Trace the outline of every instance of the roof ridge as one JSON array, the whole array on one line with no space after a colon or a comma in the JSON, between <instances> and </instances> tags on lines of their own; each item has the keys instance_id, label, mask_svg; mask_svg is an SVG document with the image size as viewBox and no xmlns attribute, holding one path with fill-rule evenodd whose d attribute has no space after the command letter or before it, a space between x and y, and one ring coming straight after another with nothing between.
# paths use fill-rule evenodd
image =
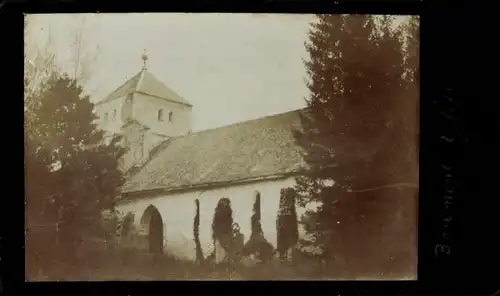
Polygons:
<instances>
[{"instance_id":1,"label":"roof ridge","mask_svg":"<svg viewBox=\"0 0 500 296\"><path fill-rule=\"evenodd\" d=\"M133 87L134 91L135 92L139 92L140 86L141 86L144 79L145 73L147 71L146 68L143 68L140 73L140 76L134 88Z\"/></svg>"},{"instance_id":2,"label":"roof ridge","mask_svg":"<svg viewBox=\"0 0 500 296\"><path fill-rule=\"evenodd\" d=\"M234 126L246 124L256 121L259 121L264 119L268 119L274 117L282 116L289 113L294 113L303 110L307 109L305 108L298 108L300 109L296 109L280 113L278 113L252 119L237 122L221 126L193 132L187 134L171 137L174 138L181 138L189 135L193 135L202 133L212 131L229 127Z\"/></svg>"},{"instance_id":3,"label":"roof ridge","mask_svg":"<svg viewBox=\"0 0 500 296\"><path fill-rule=\"evenodd\" d=\"M112 101L128 93L139 93L180 104L191 106L193 105L158 78L152 73L146 69L143 69L117 87L101 100L95 104L98 105Z\"/></svg>"},{"instance_id":4,"label":"roof ridge","mask_svg":"<svg viewBox=\"0 0 500 296\"><path fill-rule=\"evenodd\" d=\"M147 80L151 81L158 86L163 89L166 93L161 94L159 93L156 94L147 89L141 89L143 86L143 82L137 87L136 92L142 93L150 96L154 96L159 98L180 104L192 106L190 102L188 101L182 96L171 88L165 83L161 80L156 77L151 71L145 70L144 69L144 73L143 77L148 77Z\"/></svg>"},{"instance_id":5,"label":"roof ridge","mask_svg":"<svg viewBox=\"0 0 500 296\"><path fill-rule=\"evenodd\" d=\"M126 86L134 80L139 75L141 75L142 71L137 73L115 88L106 96L101 100L96 103L96 105L97 105L108 102L115 99L115 98L111 97L115 94L122 88ZM138 82L137 82L130 88L134 89L134 92L137 88Z\"/></svg>"}]
</instances>

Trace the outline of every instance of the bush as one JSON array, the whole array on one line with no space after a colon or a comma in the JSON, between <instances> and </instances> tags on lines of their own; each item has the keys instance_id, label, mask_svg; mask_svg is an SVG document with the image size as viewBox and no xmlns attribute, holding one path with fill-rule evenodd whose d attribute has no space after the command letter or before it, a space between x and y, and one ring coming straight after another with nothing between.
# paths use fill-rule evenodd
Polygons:
<instances>
[{"instance_id":1,"label":"bush","mask_svg":"<svg viewBox=\"0 0 500 296\"><path fill-rule=\"evenodd\" d=\"M217 241L219 242L226 253L230 253L230 251L232 240L232 233L233 219L232 214L231 203L228 198L221 198L218 203L215 209L213 218L212 227L212 238L214 242L214 247Z\"/></svg>"}]
</instances>

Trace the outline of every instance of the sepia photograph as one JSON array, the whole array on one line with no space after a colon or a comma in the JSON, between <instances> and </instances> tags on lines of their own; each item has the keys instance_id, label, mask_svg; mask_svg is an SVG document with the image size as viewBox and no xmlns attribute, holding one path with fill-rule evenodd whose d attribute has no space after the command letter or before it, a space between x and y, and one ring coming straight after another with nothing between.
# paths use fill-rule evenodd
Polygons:
<instances>
[{"instance_id":1,"label":"sepia photograph","mask_svg":"<svg viewBox=\"0 0 500 296\"><path fill-rule=\"evenodd\" d=\"M100 13L92 14L25 14L24 56L25 281L290 280L416 280L418 257L419 138L419 54L420 50L419 17L412 15L285 14L227 13Z\"/></svg>"}]
</instances>

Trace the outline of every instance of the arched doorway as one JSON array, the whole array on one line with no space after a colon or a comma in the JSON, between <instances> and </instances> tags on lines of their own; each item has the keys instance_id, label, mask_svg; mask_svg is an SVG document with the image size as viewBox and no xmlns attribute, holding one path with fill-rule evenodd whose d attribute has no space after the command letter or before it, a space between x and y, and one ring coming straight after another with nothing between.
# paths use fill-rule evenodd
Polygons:
<instances>
[{"instance_id":1,"label":"arched doorway","mask_svg":"<svg viewBox=\"0 0 500 296\"><path fill-rule=\"evenodd\" d=\"M163 243L163 221L160 213L156 207L150 204L146 209L141 219L141 224L145 231L148 237L148 248L151 253L162 253L164 248Z\"/></svg>"}]
</instances>

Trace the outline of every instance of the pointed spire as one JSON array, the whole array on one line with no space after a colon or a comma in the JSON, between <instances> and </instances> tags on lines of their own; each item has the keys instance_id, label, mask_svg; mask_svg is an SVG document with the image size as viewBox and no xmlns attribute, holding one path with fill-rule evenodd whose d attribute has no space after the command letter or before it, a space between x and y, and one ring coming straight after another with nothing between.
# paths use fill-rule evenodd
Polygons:
<instances>
[{"instance_id":1,"label":"pointed spire","mask_svg":"<svg viewBox=\"0 0 500 296\"><path fill-rule=\"evenodd\" d=\"M146 63L148 59L148 57L146 53L146 49L145 48L142 56L143 57L141 57L143 61L143 65L142 69L145 70L147 69Z\"/></svg>"}]
</instances>

